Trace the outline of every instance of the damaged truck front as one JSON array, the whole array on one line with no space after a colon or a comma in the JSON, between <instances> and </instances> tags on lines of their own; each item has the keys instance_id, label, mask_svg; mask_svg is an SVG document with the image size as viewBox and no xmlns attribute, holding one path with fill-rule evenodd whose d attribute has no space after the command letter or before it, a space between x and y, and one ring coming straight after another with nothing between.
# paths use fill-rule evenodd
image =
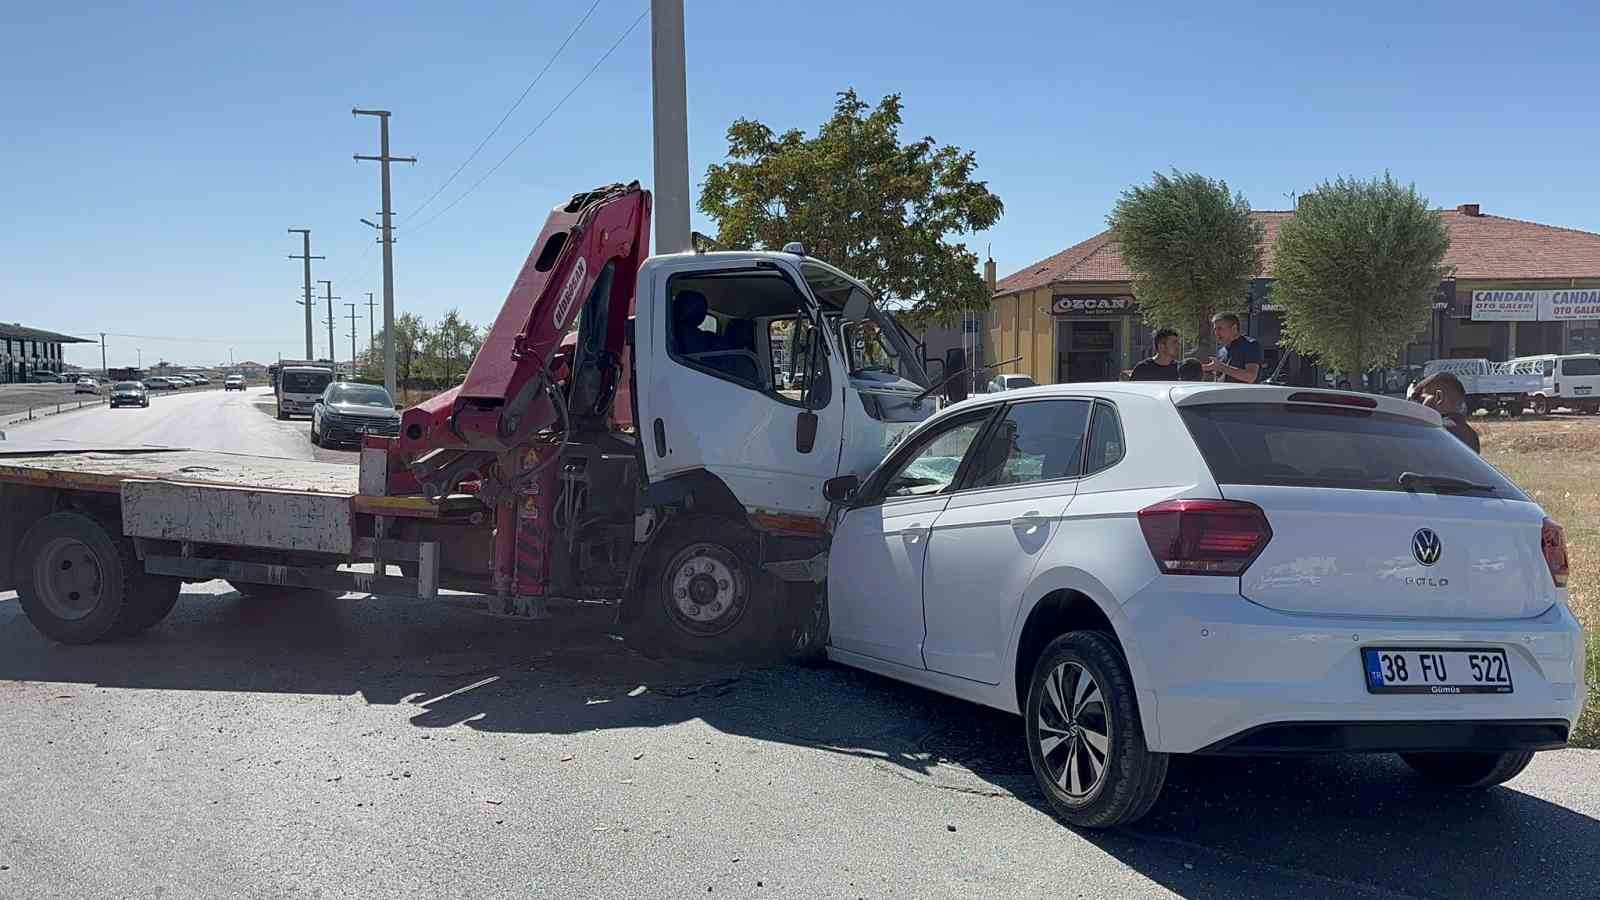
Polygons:
<instances>
[{"instance_id":1,"label":"damaged truck front","mask_svg":"<svg viewBox=\"0 0 1600 900\"><path fill-rule=\"evenodd\" d=\"M865 475L904 432L934 412L933 390L909 339L858 280L791 247L789 252L684 253L646 258L651 195L632 183L584 192L552 211L462 385L404 412L399 437L367 437L357 472L340 465L191 452L13 453L0 462L0 485L13 509L0 533L1 581L15 581L29 616L45 635L87 643L147 629L170 610L180 580L226 579L243 593L264 596L283 590L449 595L493 614L534 618L587 609L619 623L632 640L672 653L709 657L817 650L826 633L821 594L827 535L823 482L839 474Z\"/></svg>"}]
</instances>

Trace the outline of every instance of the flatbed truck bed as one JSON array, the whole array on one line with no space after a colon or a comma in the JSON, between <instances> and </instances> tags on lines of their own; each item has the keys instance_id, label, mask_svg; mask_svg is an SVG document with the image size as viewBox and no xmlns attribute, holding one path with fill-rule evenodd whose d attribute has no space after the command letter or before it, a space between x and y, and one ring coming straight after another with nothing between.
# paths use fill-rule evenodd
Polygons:
<instances>
[{"instance_id":1,"label":"flatbed truck bed","mask_svg":"<svg viewBox=\"0 0 1600 900\"><path fill-rule=\"evenodd\" d=\"M483 505L468 495L438 501L362 493L358 466L184 448L5 442L0 451L0 590L18 589L32 619L59 641L84 642L128 634L154 624L170 610L181 582L225 579L245 594L296 591L387 593L432 598L438 595L438 541L395 539L402 533L415 537L424 522L440 525L482 520ZM462 572L457 589L480 589L487 583Z\"/></svg>"}]
</instances>

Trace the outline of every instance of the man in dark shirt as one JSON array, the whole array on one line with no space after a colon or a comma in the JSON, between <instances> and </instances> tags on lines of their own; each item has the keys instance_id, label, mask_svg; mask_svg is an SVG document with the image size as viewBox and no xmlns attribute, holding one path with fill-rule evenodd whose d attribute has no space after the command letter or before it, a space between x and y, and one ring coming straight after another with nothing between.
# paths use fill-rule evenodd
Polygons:
<instances>
[{"instance_id":1,"label":"man in dark shirt","mask_svg":"<svg viewBox=\"0 0 1600 900\"><path fill-rule=\"evenodd\" d=\"M1252 338L1243 335L1239 317L1231 313L1219 313L1212 318L1213 332L1219 348L1215 357L1209 358L1204 364L1204 370L1218 381L1235 383L1254 384L1260 378L1263 356L1259 343Z\"/></svg>"},{"instance_id":2,"label":"man in dark shirt","mask_svg":"<svg viewBox=\"0 0 1600 900\"><path fill-rule=\"evenodd\" d=\"M1170 329L1162 329L1157 331L1154 337L1154 356L1140 362L1131 370L1130 381L1178 381L1178 355L1181 351L1181 342L1177 333Z\"/></svg>"},{"instance_id":3,"label":"man in dark shirt","mask_svg":"<svg viewBox=\"0 0 1600 900\"><path fill-rule=\"evenodd\" d=\"M1414 398L1420 403L1439 412L1443 420L1444 428L1475 452L1481 452L1479 437L1461 412L1466 397L1464 387L1456 375L1445 371L1428 377L1415 386Z\"/></svg>"}]
</instances>

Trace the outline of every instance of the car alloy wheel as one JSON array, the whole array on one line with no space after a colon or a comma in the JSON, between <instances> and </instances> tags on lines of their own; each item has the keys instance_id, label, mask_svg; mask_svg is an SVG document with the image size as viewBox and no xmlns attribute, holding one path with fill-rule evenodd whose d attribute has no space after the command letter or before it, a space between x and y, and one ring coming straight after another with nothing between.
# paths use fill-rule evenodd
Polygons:
<instances>
[{"instance_id":1,"label":"car alloy wheel","mask_svg":"<svg viewBox=\"0 0 1600 900\"><path fill-rule=\"evenodd\" d=\"M1044 701L1040 704L1037 720L1039 750L1045 766L1053 780L1069 800L1082 801L1092 796L1103 782L1111 750L1112 725L1100 687L1091 674L1077 662L1062 662L1046 677Z\"/></svg>"}]
</instances>

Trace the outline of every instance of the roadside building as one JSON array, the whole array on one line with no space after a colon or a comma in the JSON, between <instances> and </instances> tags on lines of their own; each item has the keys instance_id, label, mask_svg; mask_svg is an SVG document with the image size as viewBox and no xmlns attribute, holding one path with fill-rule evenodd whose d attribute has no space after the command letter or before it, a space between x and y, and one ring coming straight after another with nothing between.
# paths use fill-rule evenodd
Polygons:
<instances>
[{"instance_id":1,"label":"roadside building","mask_svg":"<svg viewBox=\"0 0 1600 900\"><path fill-rule=\"evenodd\" d=\"M91 343L86 339L23 326L19 323L0 323L0 383L23 383L40 374L49 373L59 375L67 371L62 352L63 345L70 343Z\"/></svg>"},{"instance_id":2,"label":"roadside building","mask_svg":"<svg viewBox=\"0 0 1600 900\"><path fill-rule=\"evenodd\" d=\"M1436 357L1504 359L1542 353L1600 352L1600 234L1484 214L1476 203L1441 212L1452 239L1444 261L1454 272L1440 285L1430 326L1414 337L1401 358L1401 365L1416 366ZM985 331L992 359L1023 358L999 371L1029 374L1040 383L1115 379L1148 353L1152 328L1142 320L1119 244L1107 230L998 281ZM1246 297L1246 331L1261 340L1271 369L1279 357L1283 313L1271 300L1273 244L1290 211L1257 211L1254 215L1264 229L1262 266Z\"/></svg>"}]
</instances>

